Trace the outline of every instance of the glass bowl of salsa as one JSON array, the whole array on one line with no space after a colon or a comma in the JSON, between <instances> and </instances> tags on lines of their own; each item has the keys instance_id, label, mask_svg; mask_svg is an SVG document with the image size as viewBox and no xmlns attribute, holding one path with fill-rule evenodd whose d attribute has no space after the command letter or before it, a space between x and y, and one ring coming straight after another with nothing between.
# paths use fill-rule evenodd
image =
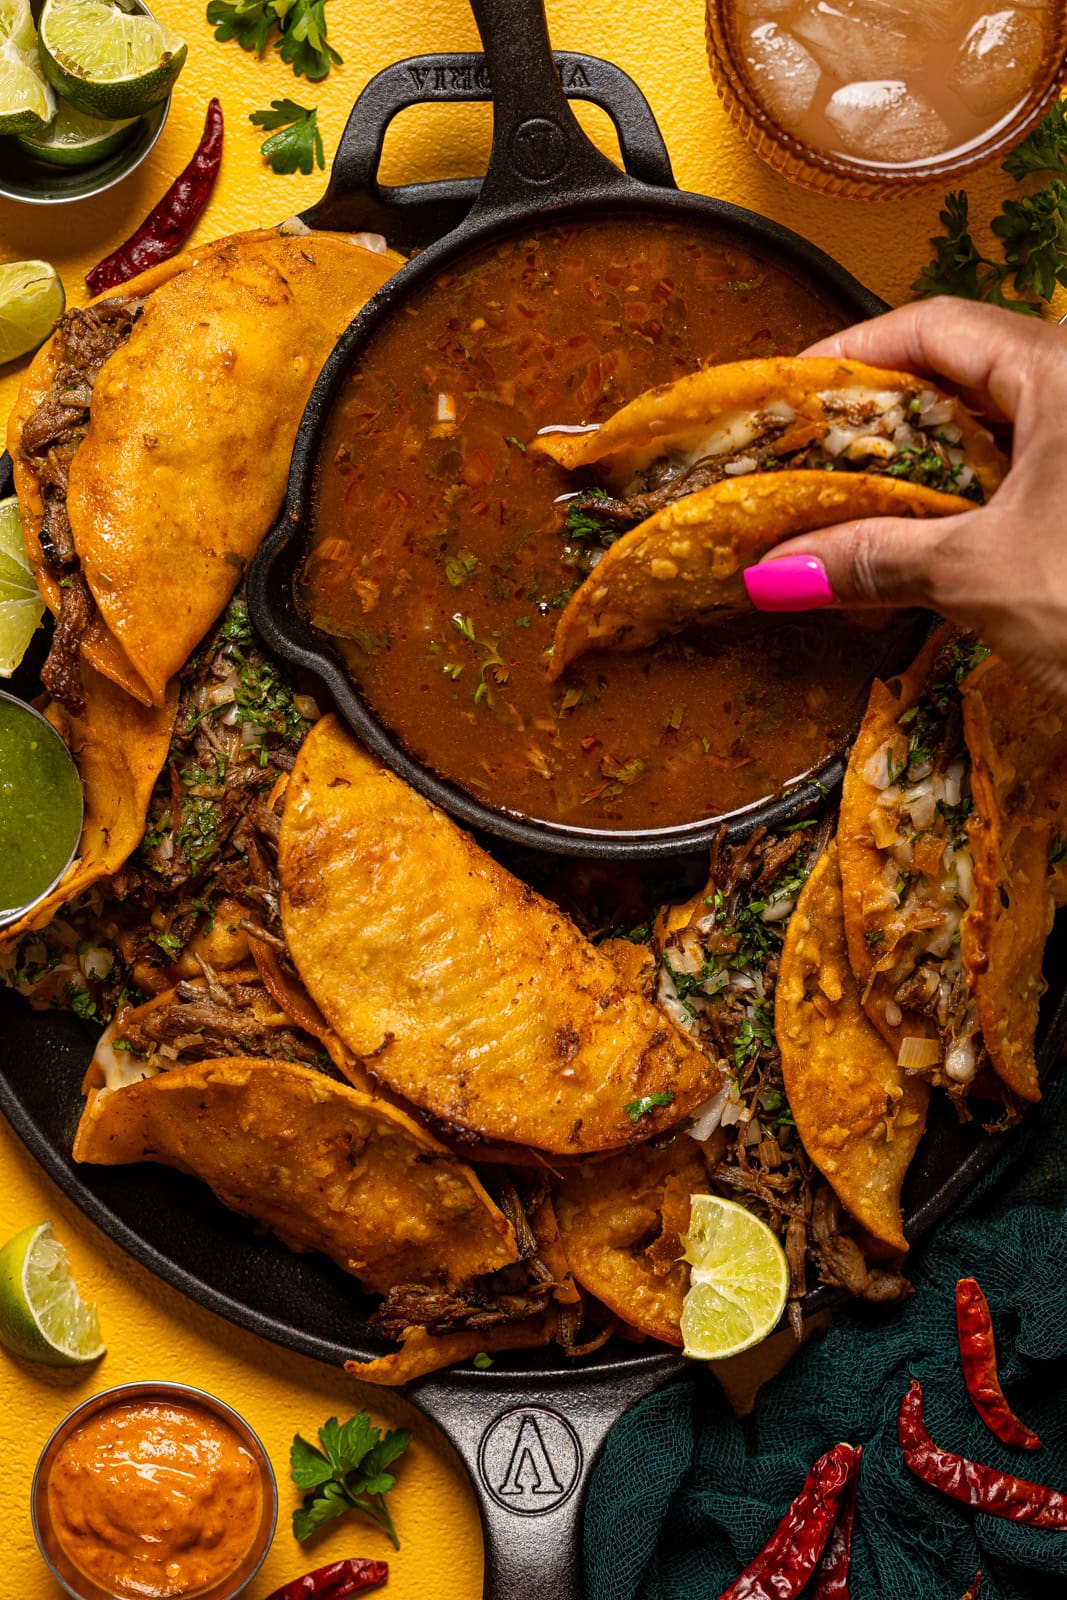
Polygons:
<instances>
[{"instance_id":1,"label":"glass bowl of salsa","mask_svg":"<svg viewBox=\"0 0 1067 1600\"><path fill-rule=\"evenodd\" d=\"M58 883L76 854L82 829L83 800L80 776L69 750L55 728L35 709L7 692L0 692L0 929L32 909Z\"/></svg>"},{"instance_id":2,"label":"glass bowl of salsa","mask_svg":"<svg viewBox=\"0 0 1067 1600\"><path fill-rule=\"evenodd\" d=\"M184 1384L143 1382L123 1385L95 1395L73 1410L49 1437L38 1463L31 1491L32 1524L41 1554L64 1592L78 1600L234 1600L251 1582L271 1546L277 1519L277 1485L270 1461L258 1437L238 1414L217 1398Z\"/></svg>"},{"instance_id":3,"label":"glass bowl of salsa","mask_svg":"<svg viewBox=\"0 0 1067 1600\"><path fill-rule=\"evenodd\" d=\"M775 170L817 192L880 199L923 186L947 183L1008 151L1031 131L1053 102L1067 74L1067 6L1060 0L798 0L707 0L707 45L713 78L730 117L757 154Z\"/></svg>"}]
</instances>

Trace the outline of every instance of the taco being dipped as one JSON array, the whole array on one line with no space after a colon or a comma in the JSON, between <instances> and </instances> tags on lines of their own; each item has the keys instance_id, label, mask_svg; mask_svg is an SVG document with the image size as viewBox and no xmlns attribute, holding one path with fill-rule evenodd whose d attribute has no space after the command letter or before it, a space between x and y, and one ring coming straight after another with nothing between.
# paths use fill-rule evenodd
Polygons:
<instances>
[{"instance_id":1,"label":"taco being dipped","mask_svg":"<svg viewBox=\"0 0 1067 1600\"><path fill-rule=\"evenodd\" d=\"M294 437L305 403L325 357L352 317L393 272L400 259L366 250L338 234L285 235L264 230L223 239L172 259L65 316L29 368L9 424L8 437L29 559L43 597L57 618L54 643L41 677L52 696L77 713L84 705L81 659L148 706L163 706L170 681L224 607L280 507Z\"/></svg>"},{"instance_id":2,"label":"taco being dipped","mask_svg":"<svg viewBox=\"0 0 1067 1600\"><path fill-rule=\"evenodd\" d=\"M705 369L640 396L598 428L544 429L531 446L570 470L594 469L596 481L567 501L568 531L588 547L590 574L571 598L557 626L550 673L554 678L588 648L636 650L674 631L748 606L741 573L784 539L859 516L950 516L990 497L1003 478L1008 464L986 430L955 400L919 377L835 359L800 357L744 362Z\"/></svg>"}]
</instances>

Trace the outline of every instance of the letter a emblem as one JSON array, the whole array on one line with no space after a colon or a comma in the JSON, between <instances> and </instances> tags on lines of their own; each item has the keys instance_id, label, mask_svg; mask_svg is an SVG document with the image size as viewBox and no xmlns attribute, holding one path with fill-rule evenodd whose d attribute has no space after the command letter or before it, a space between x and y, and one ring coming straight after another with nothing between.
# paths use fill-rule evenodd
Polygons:
<instances>
[{"instance_id":1,"label":"letter a emblem","mask_svg":"<svg viewBox=\"0 0 1067 1600\"><path fill-rule=\"evenodd\" d=\"M557 1495L563 1493L564 1487L558 1480L548 1455L542 1435L535 1417L527 1412L522 1418L503 1481L498 1486L497 1493L503 1495L524 1496L529 1493L536 1495Z\"/></svg>"}]
</instances>

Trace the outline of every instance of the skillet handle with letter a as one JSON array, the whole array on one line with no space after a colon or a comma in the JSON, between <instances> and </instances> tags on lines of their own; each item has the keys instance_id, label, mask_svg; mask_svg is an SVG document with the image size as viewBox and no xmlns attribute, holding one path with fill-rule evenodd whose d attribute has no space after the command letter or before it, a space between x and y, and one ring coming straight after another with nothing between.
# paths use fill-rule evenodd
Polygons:
<instances>
[{"instance_id":1,"label":"skillet handle with letter a","mask_svg":"<svg viewBox=\"0 0 1067 1600\"><path fill-rule=\"evenodd\" d=\"M581 1518L590 1474L611 1427L632 1405L686 1371L689 1364L672 1351L618 1361L606 1360L550 1372L458 1370L424 1380L407 1391L415 1403L441 1428L463 1459L479 1504L485 1541L484 1600L581 1600Z\"/></svg>"}]
</instances>

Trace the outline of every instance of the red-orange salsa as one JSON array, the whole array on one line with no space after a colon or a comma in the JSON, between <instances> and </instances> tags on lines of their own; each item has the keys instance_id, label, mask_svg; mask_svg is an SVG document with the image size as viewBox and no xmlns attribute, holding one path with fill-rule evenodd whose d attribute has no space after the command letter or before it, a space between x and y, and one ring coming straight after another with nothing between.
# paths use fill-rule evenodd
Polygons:
<instances>
[{"instance_id":1,"label":"red-orange salsa","mask_svg":"<svg viewBox=\"0 0 1067 1600\"><path fill-rule=\"evenodd\" d=\"M635 829L683 823L755 802L825 759L853 724L894 634L835 615L786 620L756 617L631 656L589 655L555 686L545 683L544 662L560 609L582 576L555 500L577 486L555 464L524 447L546 423L598 422L643 390L706 364L796 351L842 325L842 316L811 284L735 239L683 223L603 217L517 236L483 250L403 303L350 376L331 419L318 465L312 540L297 589L304 612L333 638L366 702L415 756L485 801L542 819L579 826Z\"/></svg>"}]
</instances>

